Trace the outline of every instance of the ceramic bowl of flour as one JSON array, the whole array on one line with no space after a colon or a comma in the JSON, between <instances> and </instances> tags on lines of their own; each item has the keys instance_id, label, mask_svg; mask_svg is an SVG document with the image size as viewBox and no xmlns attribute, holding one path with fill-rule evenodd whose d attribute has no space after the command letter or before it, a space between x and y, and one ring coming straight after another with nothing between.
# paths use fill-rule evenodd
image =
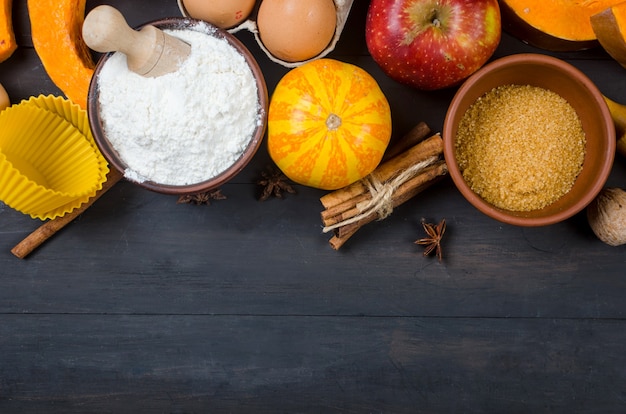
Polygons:
<instances>
[{"instance_id":1,"label":"ceramic bowl of flour","mask_svg":"<svg viewBox=\"0 0 626 414\"><path fill-rule=\"evenodd\" d=\"M123 173L126 179L150 190L162 193L181 195L202 193L223 185L239 173L251 160L260 146L266 129L268 93L263 75L255 59L243 44L232 35L205 22L187 18L172 17L148 23L190 44L192 53L176 71L156 78L144 77L128 70L126 56L118 52L104 54L99 60L90 85L88 101L89 122L98 146L111 165Z\"/></svg>"}]
</instances>

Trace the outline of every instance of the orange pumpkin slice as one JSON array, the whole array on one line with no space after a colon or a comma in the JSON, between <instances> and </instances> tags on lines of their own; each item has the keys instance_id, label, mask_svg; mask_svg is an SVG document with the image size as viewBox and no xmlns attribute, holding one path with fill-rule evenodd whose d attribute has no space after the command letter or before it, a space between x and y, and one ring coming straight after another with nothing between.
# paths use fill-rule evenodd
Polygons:
<instances>
[{"instance_id":1,"label":"orange pumpkin slice","mask_svg":"<svg viewBox=\"0 0 626 414\"><path fill-rule=\"evenodd\" d=\"M17 48L17 44L15 39L12 22L12 0L0 0L2 2L0 10L0 62L4 61L10 57Z\"/></svg>"},{"instance_id":2,"label":"orange pumpkin slice","mask_svg":"<svg viewBox=\"0 0 626 414\"><path fill-rule=\"evenodd\" d=\"M500 0L500 3L504 30L532 45L546 50L557 51L573 51L599 46L590 22L590 16L624 0L584 0L580 1L562 0Z\"/></svg>"},{"instance_id":3,"label":"orange pumpkin slice","mask_svg":"<svg viewBox=\"0 0 626 414\"><path fill-rule=\"evenodd\" d=\"M30 18L33 44L49 77L68 99L86 109L89 86L95 65L89 49L82 39L82 24L84 20L85 6L85 0L28 0L28 10Z\"/></svg>"},{"instance_id":4,"label":"orange pumpkin slice","mask_svg":"<svg viewBox=\"0 0 626 414\"><path fill-rule=\"evenodd\" d=\"M270 101L268 116L268 148L270 156L285 175L295 182L319 189L334 190L350 184L366 176L378 166L391 137L391 116L388 101L373 77L357 66L327 58L311 61L288 72L278 83Z\"/></svg>"},{"instance_id":5,"label":"orange pumpkin slice","mask_svg":"<svg viewBox=\"0 0 626 414\"><path fill-rule=\"evenodd\" d=\"M606 9L592 16L590 21L593 29L599 42L609 55L615 59L619 63L626 68L626 2L624 2Z\"/></svg>"}]
</instances>

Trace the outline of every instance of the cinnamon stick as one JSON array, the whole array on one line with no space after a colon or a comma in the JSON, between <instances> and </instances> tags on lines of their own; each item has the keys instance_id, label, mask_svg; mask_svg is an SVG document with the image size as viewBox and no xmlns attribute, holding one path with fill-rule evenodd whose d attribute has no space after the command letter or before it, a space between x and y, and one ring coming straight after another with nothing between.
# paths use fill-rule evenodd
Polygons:
<instances>
[{"instance_id":1,"label":"cinnamon stick","mask_svg":"<svg viewBox=\"0 0 626 414\"><path fill-rule=\"evenodd\" d=\"M320 214L322 221L322 223L326 226L334 224L332 222L335 218L340 216L344 213L351 210L357 205L362 202L366 201L372 197L368 192L352 198L329 208L322 211ZM342 220L338 220L337 222Z\"/></svg>"},{"instance_id":2,"label":"cinnamon stick","mask_svg":"<svg viewBox=\"0 0 626 414\"><path fill-rule=\"evenodd\" d=\"M41 226L31 233L11 250L12 254L21 259L23 259L29 254L85 211L89 207L98 199L118 182L120 181L123 176L120 172L113 168L111 168L106 180L103 184L102 188L90 199L78 208L67 214L45 222Z\"/></svg>"},{"instance_id":3,"label":"cinnamon stick","mask_svg":"<svg viewBox=\"0 0 626 414\"><path fill-rule=\"evenodd\" d=\"M399 186L392 199L392 204L394 208L404 203L429 187L447 174L447 164L442 160L427 168L421 173ZM353 235L363 226L377 219L379 215L375 212L357 221L335 229L334 236L330 239L329 243L333 249L337 250Z\"/></svg>"},{"instance_id":4,"label":"cinnamon stick","mask_svg":"<svg viewBox=\"0 0 626 414\"><path fill-rule=\"evenodd\" d=\"M405 135L399 140L392 144L385 153L381 161L384 162L400 154L427 138L431 132L430 127L424 122L420 122L415 126Z\"/></svg>"},{"instance_id":5,"label":"cinnamon stick","mask_svg":"<svg viewBox=\"0 0 626 414\"><path fill-rule=\"evenodd\" d=\"M339 250L348 240L348 239L360 229L360 225L359 227L353 226L350 230L349 234L347 233L342 236L334 235L329 241L330 246L335 250Z\"/></svg>"}]
</instances>

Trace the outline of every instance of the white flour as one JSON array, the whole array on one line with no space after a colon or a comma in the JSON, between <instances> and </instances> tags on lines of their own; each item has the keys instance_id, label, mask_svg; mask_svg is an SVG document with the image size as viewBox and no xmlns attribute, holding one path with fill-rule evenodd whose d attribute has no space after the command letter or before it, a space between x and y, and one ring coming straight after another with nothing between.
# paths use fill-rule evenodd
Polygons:
<instances>
[{"instance_id":1,"label":"white flour","mask_svg":"<svg viewBox=\"0 0 626 414\"><path fill-rule=\"evenodd\" d=\"M197 30L165 30L192 45L191 54L177 71L155 78L143 77L127 69L125 54L114 53L103 67L98 78L100 113L107 138L128 167L124 174L129 180L140 182L147 180L167 185L185 185L199 183L220 174L237 160L246 148L262 116L254 77L243 56L225 40L210 35L208 27L201 25Z\"/></svg>"}]
</instances>

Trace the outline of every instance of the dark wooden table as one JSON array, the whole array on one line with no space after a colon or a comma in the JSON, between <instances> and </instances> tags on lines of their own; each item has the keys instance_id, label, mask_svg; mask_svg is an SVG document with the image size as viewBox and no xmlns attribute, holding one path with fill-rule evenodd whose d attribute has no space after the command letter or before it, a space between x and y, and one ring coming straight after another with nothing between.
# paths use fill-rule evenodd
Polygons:
<instances>
[{"instance_id":1,"label":"dark wooden table","mask_svg":"<svg viewBox=\"0 0 626 414\"><path fill-rule=\"evenodd\" d=\"M339 251L332 250L321 230L319 197L325 192L300 186L283 200L258 201L260 172L270 163L265 147L239 176L221 189L226 198L205 206L178 204L176 197L151 192L121 181L77 219L23 261L9 251L41 223L0 204L0 413L60 413L325 412L374 413L455 412L531 413L540 412L622 413L626 408L626 249L606 246L593 235L583 213L555 226L519 229L485 217L465 201L448 178L394 211L388 219L367 225ZM368 1L356 0L341 40L330 57L357 64L376 76L392 107L395 139L423 120L438 132L454 90L420 93L386 78L368 55L364 39L364 24ZM62 94L48 78L32 46L25 0L16 0L13 8L19 49L0 68L0 80L14 101L40 94ZM583 70L608 97L626 103L626 71L600 50L555 54ZM180 13L175 1L118 1L111 1L133 25ZM423 235L420 220L435 221L447 219L443 262L422 255L422 248L412 243ZM257 56L271 91L286 69L266 59L248 31L236 34ZM544 53L505 34L494 58L521 52ZM626 160L618 155L607 186L626 186ZM101 2L87 1L88 10Z\"/></svg>"}]
</instances>

